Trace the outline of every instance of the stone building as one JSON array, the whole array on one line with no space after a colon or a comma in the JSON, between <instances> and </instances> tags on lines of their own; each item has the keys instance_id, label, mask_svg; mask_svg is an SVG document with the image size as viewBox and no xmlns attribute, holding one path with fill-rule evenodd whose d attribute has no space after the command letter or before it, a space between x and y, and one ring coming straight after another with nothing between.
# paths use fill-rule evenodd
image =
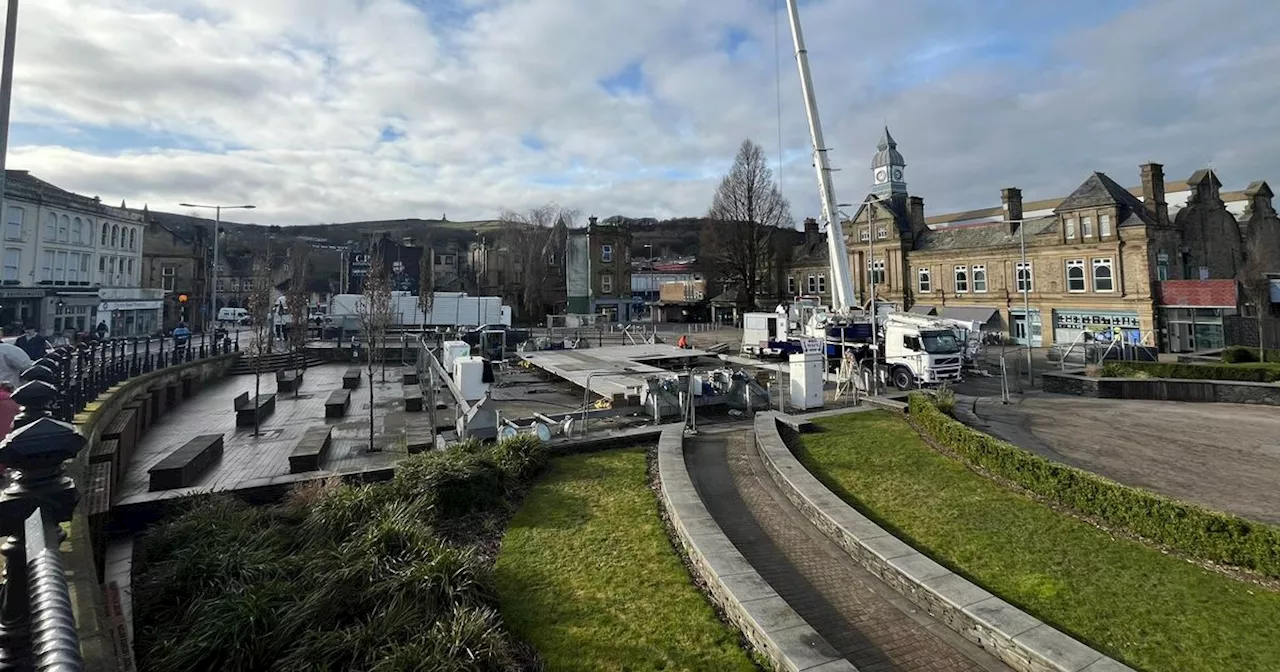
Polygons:
<instances>
[{"instance_id":1,"label":"stone building","mask_svg":"<svg viewBox=\"0 0 1280 672\"><path fill-rule=\"evenodd\" d=\"M163 292L162 326L166 331L174 328L179 321L185 321L192 329L202 329L208 312L209 288L207 281L211 255L210 234L204 226L176 226L174 219L184 216L165 213L153 213L144 207L142 214L145 223L141 286ZM184 302L179 299L184 296L188 299Z\"/></svg>"},{"instance_id":2,"label":"stone building","mask_svg":"<svg viewBox=\"0 0 1280 672\"><path fill-rule=\"evenodd\" d=\"M817 219L807 218L804 222L803 240L793 248L790 265L786 272L786 294L790 297L816 298L820 304L830 305L832 296L830 261L825 234L819 232Z\"/></svg>"},{"instance_id":3,"label":"stone building","mask_svg":"<svg viewBox=\"0 0 1280 672\"><path fill-rule=\"evenodd\" d=\"M632 235L628 227L622 224L600 223L594 215L586 228L569 231L567 236L566 277L568 313L597 315L606 322L628 322L632 317L630 250Z\"/></svg>"},{"instance_id":4,"label":"stone building","mask_svg":"<svg viewBox=\"0 0 1280 672\"><path fill-rule=\"evenodd\" d=\"M1026 202L1017 187L1000 189L1000 206L926 218L923 199L907 193L904 158L886 127L872 163L872 189L844 227L857 295L867 300L869 284L874 282L877 300L887 300L913 311L977 321L1017 342L1035 346L1062 345L1084 340L1086 331L1105 338L1117 334L1131 342L1141 342L1174 351L1221 347L1233 331L1231 322L1250 310L1238 293L1202 292L1215 305L1171 305L1161 300L1161 282L1217 282L1234 288L1248 252L1270 260L1268 268L1280 267L1280 227L1266 182L1253 182L1243 191L1223 192L1217 174L1209 169L1196 171L1187 181L1166 184L1161 164L1149 163L1140 167L1141 186L1128 190L1104 173L1093 172L1069 196ZM1199 294L1181 287L1171 292L1184 302ZM1263 305L1261 310L1274 317L1275 305Z\"/></svg>"}]
</instances>

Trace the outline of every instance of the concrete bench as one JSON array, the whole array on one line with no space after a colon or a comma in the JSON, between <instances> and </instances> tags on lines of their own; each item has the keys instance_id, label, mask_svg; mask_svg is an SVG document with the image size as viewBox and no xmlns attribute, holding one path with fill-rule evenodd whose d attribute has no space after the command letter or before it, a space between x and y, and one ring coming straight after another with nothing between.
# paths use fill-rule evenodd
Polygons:
<instances>
[{"instance_id":1,"label":"concrete bench","mask_svg":"<svg viewBox=\"0 0 1280 672\"><path fill-rule=\"evenodd\" d=\"M344 416L350 403L351 390L347 389L340 389L332 391L325 403L325 418L339 418Z\"/></svg>"},{"instance_id":2,"label":"concrete bench","mask_svg":"<svg viewBox=\"0 0 1280 672\"><path fill-rule=\"evenodd\" d=\"M276 404L276 393L262 394L250 400L247 391L236 398L236 426L255 426L255 408L256 410L256 423L268 417L274 412Z\"/></svg>"},{"instance_id":3,"label":"concrete bench","mask_svg":"<svg viewBox=\"0 0 1280 672\"><path fill-rule=\"evenodd\" d=\"M410 385L419 385L419 377L417 371L413 369L407 369L402 372L402 384L407 386Z\"/></svg>"},{"instance_id":4,"label":"concrete bench","mask_svg":"<svg viewBox=\"0 0 1280 672\"><path fill-rule=\"evenodd\" d=\"M293 449L289 457L290 474L319 470L321 461L327 452L331 444L332 427L312 427L305 431Z\"/></svg>"},{"instance_id":5,"label":"concrete bench","mask_svg":"<svg viewBox=\"0 0 1280 672\"><path fill-rule=\"evenodd\" d=\"M223 434L209 434L197 436L164 458L149 470L149 491L167 490L191 486L223 454Z\"/></svg>"},{"instance_id":6,"label":"concrete bench","mask_svg":"<svg viewBox=\"0 0 1280 672\"><path fill-rule=\"evenodd\" d=\"M420 388L416 385L403 387L404 410L407 412L419 412L423 411L423 396Z\"/></svg>"},{"instance_id":7,"label":"concrete bench","mask_svg":"<svg viewBox=\"0 0 1280 672\"><path fill-rule=\"evenodd\" d=\"M343 376L343 388L349 390L358 388L363 375L362 370L356 366L347 370Z\"/></svg>"},{"instance_id":8,"label":"concrete bench","mask_svg":"<svg viewBox=\"0 0 1280 672\"><path fill-rule=\"evenodd\" d=\"M302 372L286 370L280 370L276 374L278 392L283 393L296 391L303 382L303 377Z\"/></svg>"}]
</instances>

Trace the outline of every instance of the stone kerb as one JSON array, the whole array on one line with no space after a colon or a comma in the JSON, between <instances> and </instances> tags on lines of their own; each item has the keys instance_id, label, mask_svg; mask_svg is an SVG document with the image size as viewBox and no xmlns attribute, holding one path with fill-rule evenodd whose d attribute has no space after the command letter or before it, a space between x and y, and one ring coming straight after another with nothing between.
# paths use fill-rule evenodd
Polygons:
<instances>
[{"instance_id":1,"label":"stone kerb","mask_svg":"<svg viewBox=\"0 0 1280 672\"><path fill-rule=\"evenodd\" d=\"M803 514L854 559L936 619L1020 672L1109 672L1131 669L1054 629L954 573L885 531L830 491L799 462L785 443L777 427L781 417L773 413L760 413L755 416L756 446L772 479Z\"/></svg>"},{"instance_id":2,"label":"stone kerb","mask_svg":"<svg viewBox=\"0 0 1280 672\"><path fill-rule=\"evenodd\" d=\"M759 575L725 535L707 510L695 489L684 459L683 428L677 424L663 429L658 445L658 472L661 495L660 504L665 510L694 572L707 588L710 597L759 654L770 660L776 669L791 672L810 670L856 672L856 668L846 660L799 616Z\"/></svg>"}]
</instances>

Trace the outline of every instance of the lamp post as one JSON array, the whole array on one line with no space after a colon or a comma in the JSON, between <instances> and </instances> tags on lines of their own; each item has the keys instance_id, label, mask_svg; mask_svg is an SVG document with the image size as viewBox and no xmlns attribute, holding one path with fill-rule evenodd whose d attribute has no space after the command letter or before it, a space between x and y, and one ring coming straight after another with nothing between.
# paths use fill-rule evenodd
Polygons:
<instances>
[{"instance_id":1,"label":"lamp post","mask_svg":"<svg viewBox=\"0 0 1280 672\"><path fill-rule=\"evenodd\" d=\"M1025 223L1031 220L1023 219L1005 219L1004 224L1017 224L1019 230L1020 252L1020 262L1018 267L1015 271L1015 283L1019 286L1023 299L1024 336L1026 347L1026 356L1028 379L1029 385L1034 382L1032 367L1032 358L1031 317L1029 310L1029 292L1032 280L1032 273L1027 261L1026 252ZM1022 273L1027 273L1024 280Z\"/></svg>"},{"instance_id":2,"label":"lamp post","mask_svg":"<svg viewBox=\"0 0 1280 672\"><path fill-rule=\"evenodd\" d=\"M870 392L873 396L878 393L878 313L875 300L874 242L876 233L874 225L874 207L885 199L873 196L867 201L868 223L868 247L867 268L869 307L871 314L872 336L872 366L870 388Z\"/></svg>"},{"instance_id":3,"label":"lamp post","mask_svg":"<svg viewBox=\"0 0 1280 672\"><path fill-rule=\"evenodd\" d=\"M646 294L652 294L654 282L654 271L652 251L652 244L645 244L643 247L647 249L648 275L647 289ZM650 303L650 312L651 322L656 324L656 315L655 311L656 305Z\"/></svg>"},{"instance_id":4,"label":"lamp post","mask_svg":"<svg viewBox=\"0 0 1280 672\"><path fill-rule=\"evenodd\" d=\"M0 216L7 218L7 212L4 207L4 197L7 162L7 152L15 52L17 28L18 0L8 0L8 4L3 51L3 61L0 65Z\"/></svg>"},{"instance_id":5,"label":"lamp post","mask_svg":"<svg viewBox=\"0 0 1280 672\"><path fill-rule=\"evenodd\" d=\"M188 203L179 203L180 207L215 209L215 227L213 236L214 240L213 256L211 265L209 303L210 302L208 315L204 329L208 329L208 321L216 321L216 299L218 272L218 267L220 215L222 209L256 209L255 205L235 205L231 206L215 205L207 205Z\"/></svg>"}]
</instances>

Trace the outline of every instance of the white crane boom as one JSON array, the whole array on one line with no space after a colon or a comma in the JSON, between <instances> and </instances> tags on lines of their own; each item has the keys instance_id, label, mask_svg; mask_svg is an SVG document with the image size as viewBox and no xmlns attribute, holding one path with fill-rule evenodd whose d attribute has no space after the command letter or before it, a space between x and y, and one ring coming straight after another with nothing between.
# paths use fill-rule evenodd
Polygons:
<instances>
[{"instance_id":1,"label":"white crane boom","mask_svg":"<svg viewBox=\"0 0 1280 672\"><path fill-rule=\"evenodd\" d=\"M795 48L797 61L814 151L814 161L822 203L822 216L827 221L828 235L827 240L829 257L833 276L833 311L840 314L847 314L856 306L843 232L831 181L830 169L815 97L808 59L798 15L797 0L786 0Z\"/></svg>"}]
</instances>

